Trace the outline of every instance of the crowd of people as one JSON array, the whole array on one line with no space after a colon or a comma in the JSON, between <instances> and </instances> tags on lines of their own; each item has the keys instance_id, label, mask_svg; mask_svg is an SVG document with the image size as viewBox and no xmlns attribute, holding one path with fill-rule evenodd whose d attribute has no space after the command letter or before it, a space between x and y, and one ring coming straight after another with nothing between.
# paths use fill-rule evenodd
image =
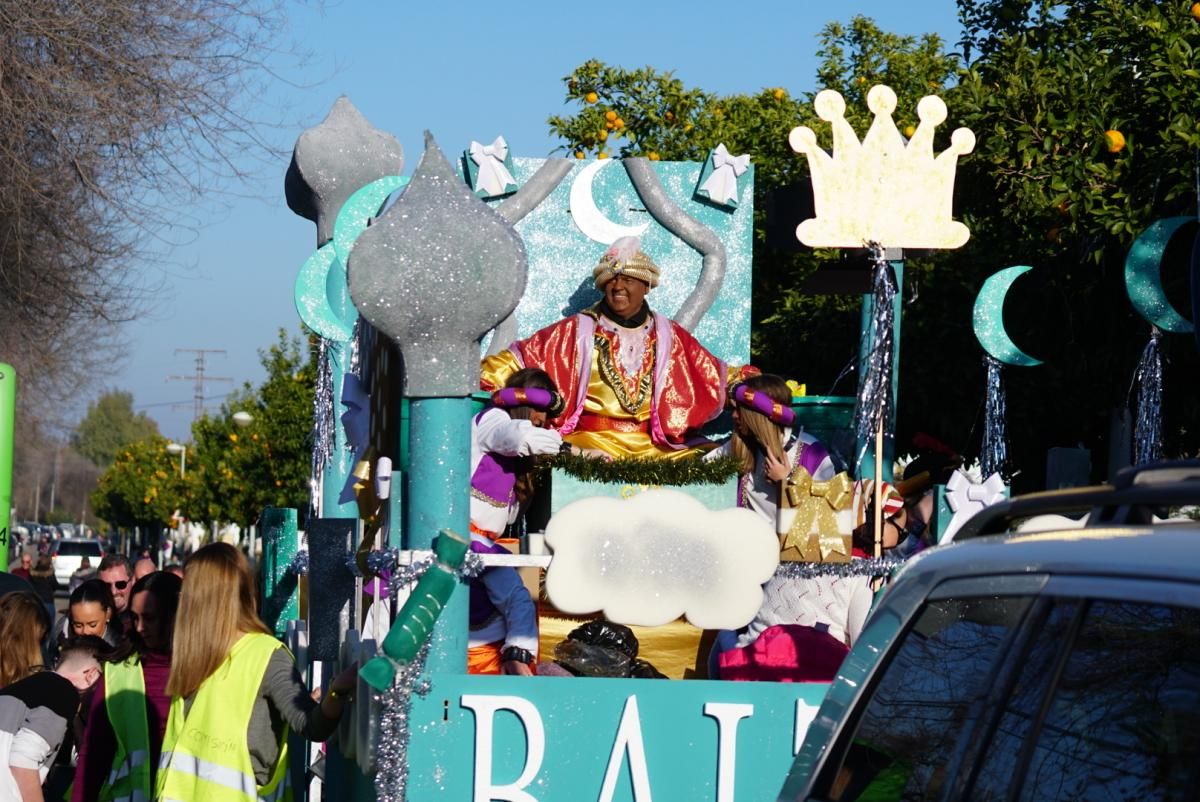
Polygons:
<instances>
[{"instance_id":1,"label":"crowd of people","mask_svg":"<svg viewBox=\"0 0 1200 802\"><path fill-rule=\"evenodd\" d=\"M232 545L217 542L192 553L182 574L156 570L152 561L107 554L94 573L71 590L66 613L57 621L38 593L21 590L0 595L0 795L0 799L27 802L49 799L92 800L176 800L284 798L287 778L287 738L290 731L319 742L331 736L357 683L354 666L333 679L319 699L307 689L290 653L258 617L254 582L246 556ZM243 732L230 722L245 722Z\"/></svg>"}]
</instances>

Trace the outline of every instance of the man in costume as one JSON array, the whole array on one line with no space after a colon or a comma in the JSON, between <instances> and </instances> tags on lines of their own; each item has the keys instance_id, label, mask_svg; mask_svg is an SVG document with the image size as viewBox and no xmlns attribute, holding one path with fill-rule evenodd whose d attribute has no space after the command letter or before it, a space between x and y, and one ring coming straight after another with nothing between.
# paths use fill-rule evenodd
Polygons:
<instances>
[{"instance_id":1,"label":"man in costume","mask_svg":"<svg viewBox=\"0 0 1200 802\"><path fill-rule=\"evenodd\" d=\"M551 422L570 445L613 457L690 457L709 444L696 430L719 415L725 403L727 382L756 371L752 368L731 368L700 345L690 333L665 316L651 311L644 298L659 282L660 270L632 236L614 241L593 270L596 287L604 292L604 298L589 309L546 327L483 361L481 385L488 392L500 389L509 375L524 367L539 367L549 374L565 400L565 410Z\"/></svg>"}]
</instances>

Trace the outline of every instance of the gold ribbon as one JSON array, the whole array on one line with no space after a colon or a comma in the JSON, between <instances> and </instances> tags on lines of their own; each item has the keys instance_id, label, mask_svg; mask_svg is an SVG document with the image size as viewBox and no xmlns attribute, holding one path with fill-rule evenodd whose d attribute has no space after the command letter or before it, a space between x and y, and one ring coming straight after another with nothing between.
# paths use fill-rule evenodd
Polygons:
<instances>
[{"instance_id":1,"label":"gold ribbon","mask_svg":"<svg viewBox=\"0 0 1200 802\"><path fill-rule=\"evenodd\" d=\"M384 502L377 495L375 482L372 477L374 472L374 450L369 448L363 459L356 463L351 473L355 480L352 486L355 496L360 518L364 521L363 539L356 551L356 562L364 578L370 578L375 575L367 568L366 557L373 548L378 530Z\"/></svg>"},{"instance_id":2,"label":"gold ribbon","mask_svg":"<svg viewBox=\"0 0 1200 802\"><path fill-rule=\"evenodd\" d=\"M797 559L816 562L847 562L850 558L850 537L841 534L835 513L849 508L853 501L853 482L847 473L843 472L824 482L816 482L804 466L797 466L786 481L785 495L788 505L796 510L795 516L781 543L782 556L786 559Z\"/></svg>"}]
</instances>

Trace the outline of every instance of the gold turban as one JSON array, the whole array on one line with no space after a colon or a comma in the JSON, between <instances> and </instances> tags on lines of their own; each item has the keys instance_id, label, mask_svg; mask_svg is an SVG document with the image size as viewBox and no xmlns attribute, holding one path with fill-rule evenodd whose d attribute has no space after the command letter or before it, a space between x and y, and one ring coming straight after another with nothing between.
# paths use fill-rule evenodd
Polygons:
<instances>
[{"instance_id":1,"label":"gold turban","mask_svg":"<svg viewBox=\"0 0 1200 802\"><path fill-rule=\"evenodd\" d=\"M657 286L660 273L659 268L647 254L640 250L640 240L635 237L624 237L615 241L606 251L593 271L595 286L600 289L617 275L625 275L644 281L652 288Z\"/></svg>"}]
</instances>

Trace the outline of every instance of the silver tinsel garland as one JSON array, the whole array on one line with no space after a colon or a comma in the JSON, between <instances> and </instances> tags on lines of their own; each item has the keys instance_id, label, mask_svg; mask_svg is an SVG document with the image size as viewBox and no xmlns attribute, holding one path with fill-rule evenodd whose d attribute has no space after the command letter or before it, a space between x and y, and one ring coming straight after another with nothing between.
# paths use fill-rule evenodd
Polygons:
<instances>
[{"instance_id":1,"label":"silver tinsel garland","mask_svg":"<svg viewBox=\"0 0 1200 802\"><path fill-rule=\"evenodd\" d=\"M431 689L430 681L422 676L429 649L428 640L411 663L396 665L395 679L391 689L374 697L381 705L378 742L376 748L376 762L375 791L378 802L405 802L409 768L407 750L411 735L410 717L413 693L424 697Z\"/></svg>"},{"instance_id":2,"label":"silver tinsel garland","mask_svg":"<svg viewBox=\"0 0 1200 802\"><path fill-rule=\"evenodd\" d=\"M307 550L300 550L294 556L287 567L287 572L298 576L307 575L309 568L309 554Z\"/></svg>"},{"instance_id":3,"label":"silver tinsel garland","mask_svg":"<svg viewBox=\"0 0 1200 802\"><path fill-rule=\"evenodd\" d=\"M316 385L314 391L313 414L313 438L309 485L310 489L309 516L315 517L319 508L321 478L332 451L334 442L334 403L332 381L332 367L330 362L329 343L325 338L321 338L318 345Z\"/></svg>"},{"instance_id":4,"label":"silver tinsel garland","mask_svg":"<svg viewBox=\"0 0 1200 802\"><path fill-rule=\"evenodd\" d=\"M856 465L862 462L869 444L873 443L877 428L883 427L886 438L890 421L892 364L894 349L894 305L897 289L891 265L886 261L884 249L877 243L868 243L873 267L873 320L871 328L872 341L865 364L855 412L855 424L856 435L863 448L857 456Z\"/></svg>"},{"instance_id":5,"label":"silver tinsel garland","mask_svg":"<svg viewBox=\"0 0 1200 802\"><path fill-rule=\"evenodd\" d=\"M1002 378L1002 363L990 356L984 357L987 371L984 428L980 458L982 476L987 477L999 472L1003 478L1008 479L1008 444L1006 426L1006 396Z\"/></svg>"},{"instance_id":6,"label":"silver tinsel garland","mask_svg":"<svg viewBox=\"0 0 1200 802\"><path fill-rule=\"evenodd\" d=\"M1160 346L1161 332L1155 327L1138 363L1135 373L1134 382L1138 388L1133 444L1133 465L1140 465L1161 459L1162 433L1163 367Z\"/></svg>"},{"instance_id":7,"label":"silver tinsel garland","mask_svg":"<svg viewBox=\"0 0 1200 802\"><path fill-rule=\"evenodd\" d=\"M786 579L811 579L819 577L850 577L867 576L871 577L888 576L906 561L902 557L890 556L879 558L852 559L847 563L780 562L774 576Z\"/></svg>"}]
</instances>

